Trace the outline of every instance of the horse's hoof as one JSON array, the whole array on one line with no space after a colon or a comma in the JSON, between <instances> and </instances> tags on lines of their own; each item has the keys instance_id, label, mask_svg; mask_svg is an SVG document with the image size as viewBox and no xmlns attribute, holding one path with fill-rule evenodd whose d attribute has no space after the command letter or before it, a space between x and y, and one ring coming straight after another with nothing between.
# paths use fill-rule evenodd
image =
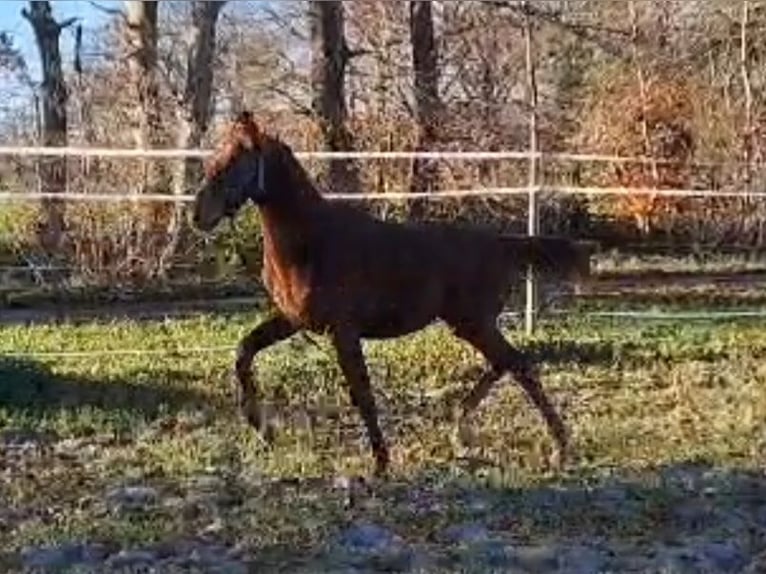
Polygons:
<instances>
[{"instance_id":1,"label":"horse's hoof","mask_svg":"<svg viewBox=\"0 0 766 574\"><path fill-rule=\"evenodd\" d=\"M376 463L372 477L375 480L386 480L389 474L388 463Z\"/></svg>"},{"instance_id":2,"label":"horse's hoof","mask_svg":"<svg viewBox=\"0 0 766 574\"><path fill-rule=\"evenodd\" d=\"M449 435L449 440L455 460L461 460L469 457L471 452L471 448L475 441L475 432L470 422L464 418L460 418L453 423Z\"/></svg>"},{"instance_id":3,"label":"horse's hoof","mask_svg":"<svg viewBox=\"0 0 766 574\"><path fill-rule=\"evenodd\" d=\"M569 459L569 455L566 447L558 447L560 448L555 448L549 457L548 462L549 468L557 472L563 472L566 468Z\"/></svg>"},{"instance_id":4,"label":"horse's hoof","mask_svg":"<svg viewBox=\"0 0 766 574\"><path fill-rule=\"evenodd\" d=\"M367 477L359 474L359 476L339 477L334 480L333 487L336 491L340 491L344 498L343 506L347 509L357 507L359 503L374 496L376 486L379 479L375 477Z\"/></svg>"},{"instance_id":5,"label":"horse's hoof","mask_svg":"<svg viewBox=\"0 0 766 574\"><path fill-rule=\"evenodd\" d=\"M453 447L461 449L467 449L477 445L478 439L476 430L469 417L463 415L453 423L451 439Z\"/></svg>"},{"instance_id":6,"label":"horse's hoof","mask_svg":"<svg viewBox=\"0 0 766 574\"><path fill-rule=\"evenodd\" d=\"M275 426L268 416L265 407L261 404L254 400L244 399L240 405L240 410L243 416L250 426L254 428L264 440L268 444L272 444L275 438L276 432Z\"/></svg>"}]
</instances>

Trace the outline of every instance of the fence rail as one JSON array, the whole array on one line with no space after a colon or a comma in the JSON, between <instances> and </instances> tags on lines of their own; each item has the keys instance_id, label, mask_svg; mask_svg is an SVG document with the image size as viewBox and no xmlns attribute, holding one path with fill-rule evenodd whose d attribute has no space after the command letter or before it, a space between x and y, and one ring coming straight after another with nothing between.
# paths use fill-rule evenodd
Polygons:
<instances>
[{"instance_id":1,"label":"fence rail","mask_svg":"<svg viewBox=\"0 0 766 574\"><path fill-rule=\"evenodd\" d=\"M467 189L456 189L426 193L393 192L381 193L324 193L326 199L352 201L386 201L424 199L432 201L478 197L526 196L530 199L529 206L537 206L536 198L542 193L593 196L628 196L645 195L657 197L700 198L732 198L753 199L766 197L766 191L723 189L662 189L642 187L597 187L550 185L530 180L528 185L516 187L486 187ZM359 151L349 152L303 151L295 153L296 157L307 159L354 159L407 160L416 159L455 160L501 160L552 161L630 164L681 165L689 167L755 167L741 162L706 162L684 161L638 156L631 157L602 154L588 154L526 150L509 150L505 151L433 151L421 152L399 151ZM43 157L93 157L131 159L152 158L163 159L204 158L214 153L209 149L129 149L85 147L0 146L0 156ZM189 203L195 199L191 194L92 193L51 193L37 192L27 193L6 191L0 193L0 202L31 201L50 199L66 202L122 202L137 203L160 202ZM534 303L529 296L526 307L529 333L533 327ZM537 216L530 212L530 219Z\"/></svg>"},{"instance_id":2,"label":"fence rail","mask_svg":"<svg viewBox=\"0 0 766 574\"><path fill-rule=\"evenodd\" d=\"M620 196L650 195L658 197L705 198L738 198L747 199L766 198L766 191L739 191L727 189L662 189L638 187L589 187L546 185L540 185L535 187L486 187L428 192L340 193L325 193L324 197L331 200L358 201L386 201L423 199L435 201L473 197L506 196L516 196L527 195L531 192L570 195L601 196L615 195ZM123 193L108 194L96 193L9 192L0 192L0 202L35 201L45 199L53 199L65 202L100 202L111 203L122 202L145 203L189 203L194 201L194 195Z\"/></svg>"},{"instance_id":3,"label":"fence rail","mask_svg":"<svg viewBox=\"0 0 766 574\"><path fill-rule=\"evenodd\" d=\"M659 197L678 197L753 198L766 197L766 191L719 189L663 189L640 187L597 187L550 185L503 187L460 189L418 193L400 192L372 193L325 193L326 198L350 201L386 201L423 199L432 200L457 199L470 197L526 195L539 192L593 196L618 195L651 195ZM638 156L628 156L516 150L500 151L358 151L344 152L310 151L296 152L296 157L310 159L391 159L496 160L525 160L538 159L580 162L653 164L707 167L741 167L747 164L740 162L680 162L676 160ZM148 158L175 159L208 157L213 151L209 149L154 149L82 147L0 146L0 156L71 157L100 157L134 159ZM190 195L126 193L122 194L18 192L0 192L0 202L52 199L69 202L191 202L194 198Z\"/></svg>"},{"instance_id":4,"label":"fence rail","mask_svg":"<svg viewBox=\"0 0 766 574\"><path fill-rule=\"evenodd\" d=\"M455 160L477 161L482 160L528 160L533 158L556 161L587 163L651 164L660 165L682 165L690 167L755 167L750 163L736 161L688 161L642 156L625 156L606 154L588 154L568 152L513 150L485 151L446 151L346 151L342 152L322 151L296 151L295 156L300 159L376 159L397 160L420 159ZM212 154L213 149L139 148L110 148L75 146L0 146L0 156L39 157L93 157L139 159L146 158L163 159L205 158Z\"/></svg>"},{"instance_id":5,"label":"fence rail","mask_svg":"<svg viewBox=\"0 0 766 574\"><path fill-rule=\"evenodd\" d=\"M92 202L165 202L186 203L195 201L193 195L153 194L142 194L138 193L120 194L57 193L33 192L28 193L18 192L0 192L0 201L32 201L42 199L57 199L63 201ZM431 199L435 200L481 196L498 195L525 195L529 193L529 187L503 187L499 188L482 188L449 190L433 193L424 192L420 193L397 192L383 193L325 193L324 197L334 200L361 201L371 200L386 201L402 199Z\"/></svg>"}]
</instances>

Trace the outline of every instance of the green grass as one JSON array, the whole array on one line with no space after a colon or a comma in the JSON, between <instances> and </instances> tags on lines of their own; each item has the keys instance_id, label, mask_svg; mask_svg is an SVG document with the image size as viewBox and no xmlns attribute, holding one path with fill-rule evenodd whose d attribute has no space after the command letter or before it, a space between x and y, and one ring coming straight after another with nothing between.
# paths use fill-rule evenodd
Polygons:
<instances>
[{"instance_id":1,"label":"green grass","mask_svg":"<svg viewBox=\"0 0 766 574\"><path fill-rule=\"evenodd\" d=\"M528 340L513 332L506 335L543 361L543 383L571 427L576 459L565 474L555 474L544 467L551 441L539 419L514 384L500 384L475 418L475 436L466 458L458 459L450 442L447 397L469 387L483 363L477 354L438 325L396 341L366 343L365 348L393 458L393 479L361 507L346 509L344 496L319 480L296 489L288 480L366 473L372 468L365 436L355 411L351 408L331 347L320 337L318 346L299 337L262 352L257 361L260 386L282 420L275 444L270 448L239 418L231 376L232 352L151 354L158 350L234 344L259 319L255 314L221 318L206 316L184 321L0 328L0 353L143 349L149 354L59 358L42 356L0 360L0 432L25 430L54 436L49 449L21 454L0 449L0 547L13 551L27 544L76 539L117 540L126 545L193 536L216 524L215 537L261 550L259 555L278 561L297 554L295 548L315 549L349 519L363 517L386 524L412 539L427 541L440 524L471 514L467 505L453 504L443 513L415 514L403 501L416 489L436 492L446 502L471 492L485 492L499 509L512 507L512 525L499 519L493 527L523 537L603 535L633 540L662 534L669 507L683 499L681 492L656 487L657 472L694 463L722 472L743 473L763 466L766 443L766 329L757 321L651 323L568 320L543 324L540 335ZM582 492L587 486L615 480L628 485L641 502L639 512L629 519L607 513L573 495L571 502L551 511L535 506L535 492ZM161 504L133 513L113 511L104 500L109 489L126 484L148 484L160 490ZM216 500L195 499L194 481L204 474L217 477Z\"/></svg>"}]
</instances>

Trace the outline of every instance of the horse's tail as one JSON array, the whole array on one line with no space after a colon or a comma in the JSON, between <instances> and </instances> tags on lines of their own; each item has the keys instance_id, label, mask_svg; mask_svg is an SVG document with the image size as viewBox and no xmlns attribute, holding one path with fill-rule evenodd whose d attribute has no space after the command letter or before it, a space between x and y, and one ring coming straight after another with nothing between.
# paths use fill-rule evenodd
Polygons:
<instances>
[{"instance_id":1,"label":"horse's tail","mask_svg":"<svg viewBox=\"0 0 766 574\"><path fill-rule=\"evenodd\" d=\"M531 266L538 272L572 281L579 284L587 281L591 273L591 256L598 248L597 243L554 236L504 236L503 239L508 247L516 265Z\"/></svg>"}]
</instances>

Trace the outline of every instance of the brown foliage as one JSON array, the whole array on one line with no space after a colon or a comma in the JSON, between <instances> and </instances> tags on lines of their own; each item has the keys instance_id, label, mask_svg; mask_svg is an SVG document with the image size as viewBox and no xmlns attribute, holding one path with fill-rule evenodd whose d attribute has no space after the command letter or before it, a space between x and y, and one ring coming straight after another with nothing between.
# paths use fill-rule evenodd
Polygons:
<instances>
[{"instance_id":1,"label":"brown foliage","mask_svg":"<svg viewBox=\"0 0 766 574\"><path fill-rule=\"evenodd\" d=\"M662 189L681 189L689 187L692 174L689 165L695 150L693 87L685 80L656 75L647 82L644 98L636 85L635 78L628 72L607 79L591 100L582 127L580 142L589 152L631 157L642 157L656 160L643 163L617 164L597 175L597 184L605 186ZM658 215L682 212L687 202L683 198L658 196L653 194L627 194L608 200L608 208L618 219L633 219L641 230L649 231ZM648 146L643 130L644 122L647 130Z\"/></svg>"}]
</instances>

